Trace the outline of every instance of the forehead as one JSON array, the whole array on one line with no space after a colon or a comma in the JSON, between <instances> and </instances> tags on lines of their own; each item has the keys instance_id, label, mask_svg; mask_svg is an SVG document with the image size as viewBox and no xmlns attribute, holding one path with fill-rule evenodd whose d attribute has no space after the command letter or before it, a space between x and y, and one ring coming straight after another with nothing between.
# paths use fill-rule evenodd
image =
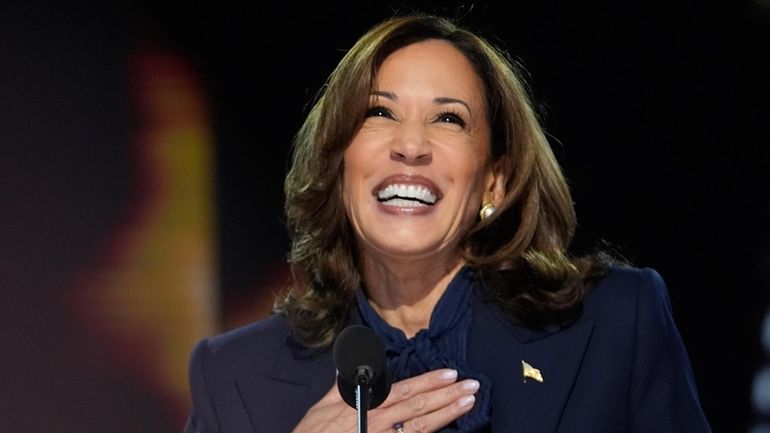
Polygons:
<instances>
[{"instance_id":1,"label":"forehead","mask_svg":"<svg viewBox=\"0 0 770 433\"><path fill-rule=\"evenodd\" d=\"M422 90L427 93L442 93L434 96L444 96L461 97L469 102L483 104L484 99L484 85L472 64L464 54L447 41L439 40L427 40L408 45L395 51L385 58L377 73L375 84L378 90L398 92L399 88L404 89L408 88Z\"/></svg>"}]
</instances>

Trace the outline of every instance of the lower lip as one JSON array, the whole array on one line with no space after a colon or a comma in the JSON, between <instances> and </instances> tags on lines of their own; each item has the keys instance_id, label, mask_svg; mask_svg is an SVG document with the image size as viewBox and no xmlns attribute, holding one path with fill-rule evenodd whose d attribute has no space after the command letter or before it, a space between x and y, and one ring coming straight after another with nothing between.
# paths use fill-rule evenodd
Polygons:
<instances>
[{"instance_id":1,"label":"lower lip","mask_svg":"<svg viewBox=\"0 0 770 433\"><path fill-rule=\"evenodd\" d=\"M433 212L437 204L422 206L400 206L389 204L386 202L378 202L377 203L379 209L384 212L392 215L415 216L425 215Z\"/></svg>"}]
</instances>

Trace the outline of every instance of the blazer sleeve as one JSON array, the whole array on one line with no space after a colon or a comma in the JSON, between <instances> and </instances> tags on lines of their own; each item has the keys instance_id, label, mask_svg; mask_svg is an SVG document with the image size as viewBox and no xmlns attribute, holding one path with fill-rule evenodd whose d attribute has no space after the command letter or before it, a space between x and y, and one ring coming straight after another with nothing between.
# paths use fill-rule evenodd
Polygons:
<instances>
[{"instance_id":1,"label":"blazer sleeve","mask_svg":"<svg viewBox=\"0 0 770 433\"><path fill-rule=\"evenodd\" d=\"M636 307L635 353L629 392L629 432L638 433L645 432L670 433L707 433L711 431L701 406L689 358L680 334L674 321L667 287L659 273L652 269L646 267L642 272Z\"/></svg>"},{"instance_id":2,"label":"blazer sleeve","mask_svg":"<svg viewBox=\"0 0 770 433\"><path fill-rule=\"evenodd\" d=\"M189 381L192 400L192 408L189 415L184 429L184 433L219 433L220 431L216 413L212 402L206 375L206 362L210 357L210 353L208 347L208 339L203 339L196 344L191 354L189 364Z\"/></svg>"}]
</instances>

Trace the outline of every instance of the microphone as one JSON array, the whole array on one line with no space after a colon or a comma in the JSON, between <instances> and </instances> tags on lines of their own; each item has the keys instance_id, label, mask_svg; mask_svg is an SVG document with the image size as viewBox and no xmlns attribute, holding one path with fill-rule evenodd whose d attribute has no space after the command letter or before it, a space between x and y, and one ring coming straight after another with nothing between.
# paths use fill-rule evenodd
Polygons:
<instances>
[{"instance_id":1,"label":"microphone","mask_svg":"<svg viewBox=\"0 0 770 433\"><path fill-rule=\"evenodd\" d=\"M375 408L384 402L390 392L391 384L391 375L386 362L385 348L377 335L372 329L362 325L351 325L341 331L335 340L333 352L334 362L338 372L337 385L343 400L352 407L363 411Z\"/></svg>"}]
</instances>

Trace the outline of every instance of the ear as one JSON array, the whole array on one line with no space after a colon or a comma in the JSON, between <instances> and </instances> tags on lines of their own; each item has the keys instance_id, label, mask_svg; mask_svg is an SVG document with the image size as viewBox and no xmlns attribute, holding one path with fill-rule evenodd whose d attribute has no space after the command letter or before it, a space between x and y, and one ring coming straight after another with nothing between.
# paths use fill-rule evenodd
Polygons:
<instances>
[{"instance_id":1,"label":"ear","mask_svg":"<svg viewBox=\"0 0 770 433\"><path fill-rule=\"evenodd\" d=\"M500 206L505 196L507 179L505 167L509 164L509 159L507 155L503 155L498 160L494 162L487 176L483 198L483 203L487 203L492 202L496 207Z\"/></svg>"}]
</instances>

